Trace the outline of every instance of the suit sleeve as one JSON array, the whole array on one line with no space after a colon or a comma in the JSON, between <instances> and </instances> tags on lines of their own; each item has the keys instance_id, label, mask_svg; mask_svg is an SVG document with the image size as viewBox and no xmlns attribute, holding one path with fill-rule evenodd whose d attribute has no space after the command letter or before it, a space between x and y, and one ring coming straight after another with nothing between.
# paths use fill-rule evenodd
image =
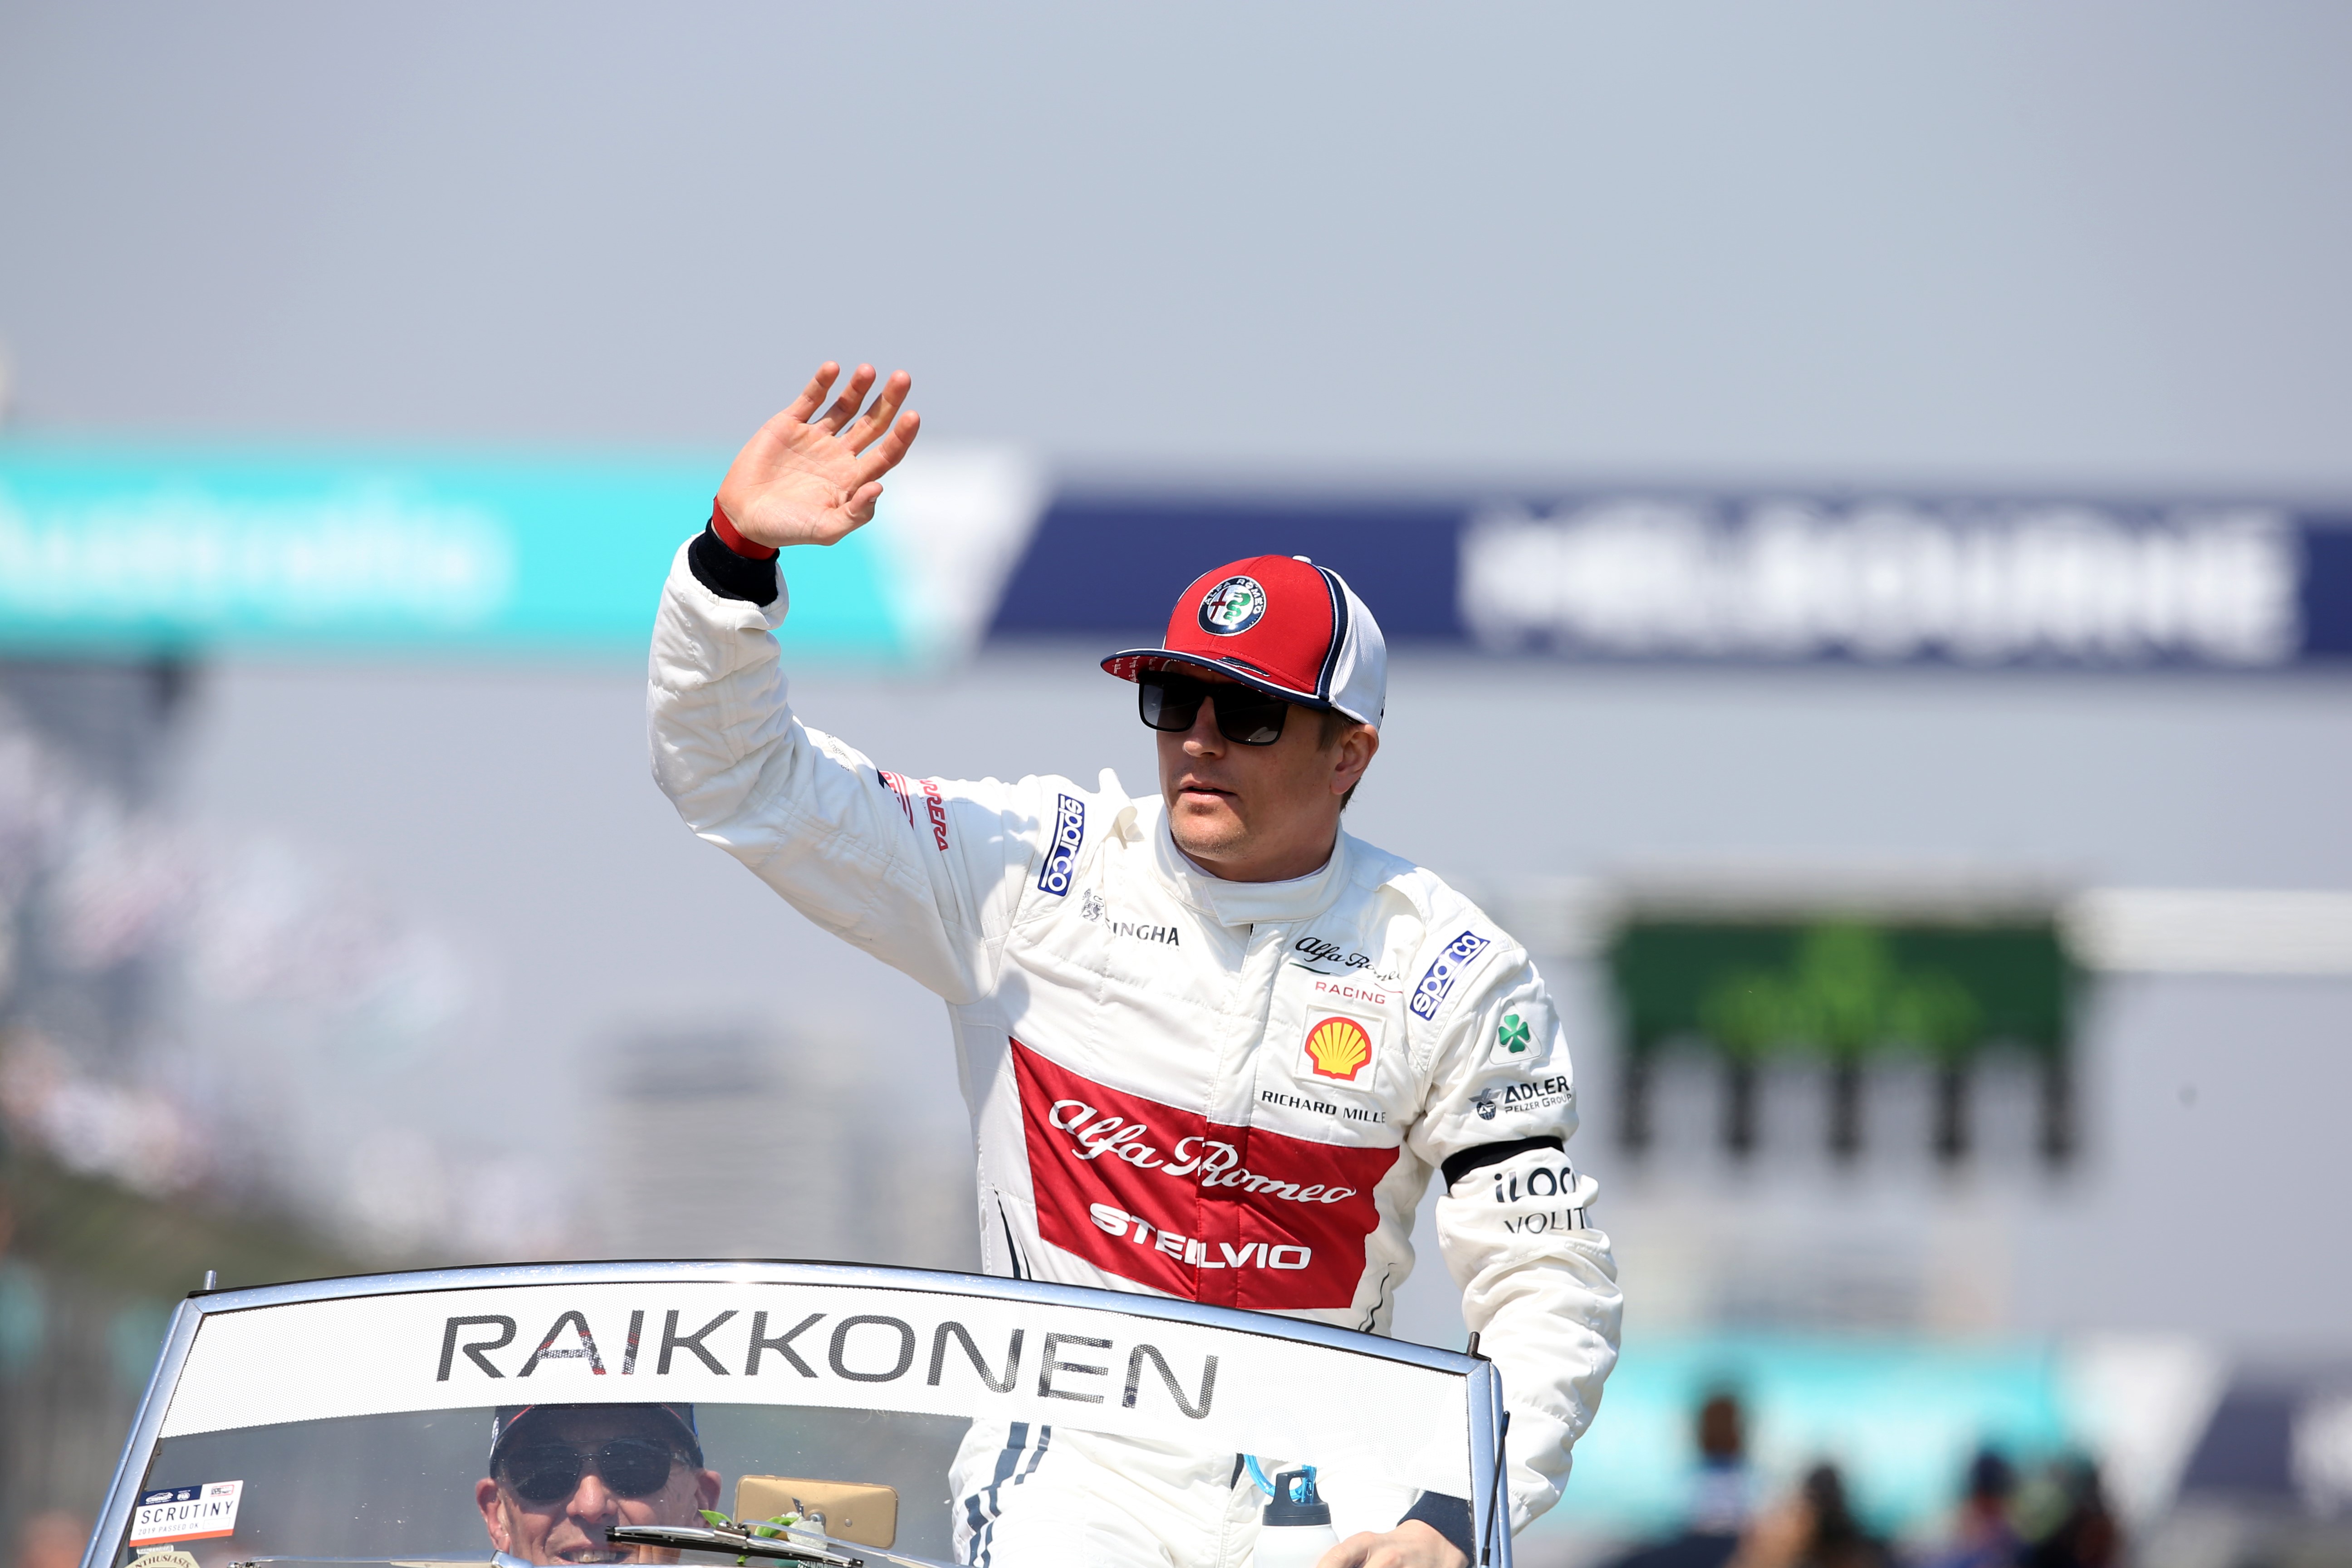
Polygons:
<instances>
[{"instance_id":1,"label":"suit sleeve","mask_svg":"<svg viewBox=\"0 0 2352 1568\"><path fill-rule=\"evenodd\" d=\"M782 584L769 604L718 595L690 568L688 548L680 548L664 589L649 658L648 724L654 776L694 833L730 853L812 921L905 973L953 1004L985 994L1024 877L1056 831L1055 781L947 783L886 773L848 744L803 724L792 711L774 634L789 607Z\"/></svg>"},{"instance_id":2,"label":"suit sleeve","mask_svg":"<svg viewBox=\"0 0 2352 1568\"><path fill-rule=\"evenodd\" d=\"M1443 1171L1448 1187L1435 1207L1439 1248L1463 1295L1464 1320L1500 1373L1510 1419L1507 1441L1510 1524L1515 1532L1555 1504L1570 1468L1570 1448L1592 1420L1618 1350L1622 1306L1609 1238L1589 1222L1597 1184L1573 1169L1564 1149L1578 1122L1567 1045L1541 978L1517 948L1501 943L1483 972L1438 1019L1429 1101L1408 1139L1421 1159Z\"/></svg>"}]
</instances>

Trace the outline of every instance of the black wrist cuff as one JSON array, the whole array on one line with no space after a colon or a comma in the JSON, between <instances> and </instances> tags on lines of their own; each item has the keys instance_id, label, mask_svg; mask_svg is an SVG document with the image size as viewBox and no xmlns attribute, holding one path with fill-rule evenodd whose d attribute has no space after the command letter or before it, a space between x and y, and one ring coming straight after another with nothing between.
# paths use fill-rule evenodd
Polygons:
<instances>
[{"instance_id":1,"label":"black wrist cuff","mask_svg":"<svg viewBox=\"0 0 2352 1568\"><path fill-rule=\"evenodd\" d=\"M1555 1152L1564 1152L1564 1139L1557 1134L1491 1143L1458 1152L1444 1161L1441 1167L1444 1181L1449 1189L1464 1176L1486 1166L1497 1163L1531 1150L1547 1149Z\"/></svg>"},{"instance_id":2,"label":"black wrist cuff","mask_svg":"<svg viewBox=\"0 0 2352 1568\"><path fill-rule=\"evenodd\" d=\"M688 545L688 564L697 580L716 595L765 606L774 602L779 591L778 560L749 560L733 552L708 525Z\"/></svg>"},{"instance_id":3,"label":"black wrist cuff","mask_svg":"<svg viewBox=\"0 0 2352 1568\"><path fill-rule=\"evenodd\" d=\"M1434 1492L1423 1492L1400 1521L1418 1521L1429 1526L1442 1535L1468 1559L1475 1562L1471 1508L1468 1500Z\"/></svg>"}]
</instances>

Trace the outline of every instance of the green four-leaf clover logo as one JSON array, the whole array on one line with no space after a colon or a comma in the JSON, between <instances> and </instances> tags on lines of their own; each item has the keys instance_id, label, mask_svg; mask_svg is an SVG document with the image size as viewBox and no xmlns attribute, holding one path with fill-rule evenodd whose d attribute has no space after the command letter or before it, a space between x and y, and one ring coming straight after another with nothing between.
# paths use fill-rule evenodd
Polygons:
<instances>
[{"instance_id":1,"label":"green four-leaf clover logo","mask_svg":"<svg viewBox=\"0 0 2352 1568\"><path fill-rule=\"evenodd\" d=\"M1530 1032L1527 1024L1517 1014L1506 1016L1498 1027L1497 1043L1507 1053L1518 1054L1527 1050L1530 1043Z\"/></svg>"}]
</instances>

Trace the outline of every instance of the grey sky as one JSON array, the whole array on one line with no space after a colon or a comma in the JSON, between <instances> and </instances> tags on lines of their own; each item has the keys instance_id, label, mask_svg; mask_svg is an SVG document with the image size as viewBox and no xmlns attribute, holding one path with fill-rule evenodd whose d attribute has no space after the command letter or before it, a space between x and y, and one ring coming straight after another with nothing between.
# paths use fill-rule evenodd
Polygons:
<instances>
[{"instance_id":1,"label":"grey sky","mask_svg":"<svg viewBox=\"0 0 2352 1568\"><path fill-rule=\"evenodd\" d=\"M894 7L886 12L788 6L93 7L20 3L0 14L0 317L29 424L457 440L728 443L826 353L908 364L937 431L1024 442L1067 465L1179 471L1735 474L1991 483L2327 489L2352 487L2352 14L2328 4L1528 6Z\"/></svg>"}]
</instances>

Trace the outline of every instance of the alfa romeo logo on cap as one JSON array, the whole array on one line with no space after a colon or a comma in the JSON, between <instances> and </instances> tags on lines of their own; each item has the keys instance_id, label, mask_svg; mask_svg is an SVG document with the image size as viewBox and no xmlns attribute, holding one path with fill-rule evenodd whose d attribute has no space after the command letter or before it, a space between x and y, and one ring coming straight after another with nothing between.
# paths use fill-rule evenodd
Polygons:
<instances>
[{"instance_id":1,"label":"alfa romeo logo on cap","mask_svg":"<svg viewBox=\"0 0 2352 1568\"><path fill-rule=\"evenodd\" d=\"M1266 607L1266 595L1261 584L1251 576L1236 575L1221 581L1203 596L1197 617L1202 631L1218 636L1232 636L1246 630L1260 621Z\"/></svg>"}]
</instances>

